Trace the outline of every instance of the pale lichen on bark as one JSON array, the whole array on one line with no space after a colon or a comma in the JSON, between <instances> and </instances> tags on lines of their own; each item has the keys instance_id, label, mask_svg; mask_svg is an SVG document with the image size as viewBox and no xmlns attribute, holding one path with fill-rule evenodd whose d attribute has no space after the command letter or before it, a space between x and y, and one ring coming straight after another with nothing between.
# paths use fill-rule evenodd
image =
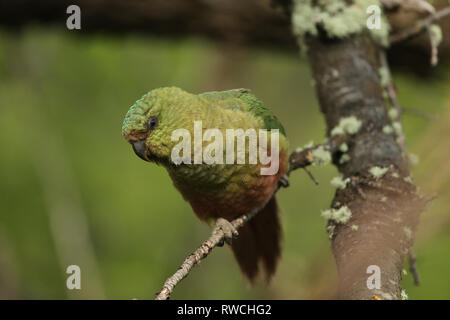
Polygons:
<instances>
[{"instance_id":1,"label":"pale lichen on bark","mask_svg":"<svg viewBox=\"0 0 450 320\"><path fill-rule=\"evenodd\" d=\"M298 0L293 0L291 19L293 32L298 38L299 42L303 42L305 36L309 35L314 36L318 36L321 30L324 31L329 38L345 38L349 36L367 31L376 42L384 46L388 45L389 24L384 16L380 16L381 22L379 28L366 29L368 16L367 9L372 6L376 6L381 9L381 5L379 0L355 0L351 1L339 0L328 1Z\"/></svg>"}]
</instances>

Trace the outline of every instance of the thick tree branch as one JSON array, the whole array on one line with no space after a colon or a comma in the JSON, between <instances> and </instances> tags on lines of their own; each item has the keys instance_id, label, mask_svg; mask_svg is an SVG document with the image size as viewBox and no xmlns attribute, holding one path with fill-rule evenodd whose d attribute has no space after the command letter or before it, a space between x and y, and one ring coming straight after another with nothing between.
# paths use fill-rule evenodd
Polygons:
<instances>
[{"instance_id":1,"label":"thick tree branch","mask_svg":"<svg viewBox=\"0 0 450 320\"><path fill-rule=\"evenodd\" d=\"M340 158L344 155L340 152L333 153L333 159L340 172L352 181L345 188L337 190L331 207L336 209L346 206L351 212L351 218L344 223L329 222L332 241L332 247L339 273L339 296L344 299L372 299L374 295L383 299L399 299L401 295L401 279L402 263L411 245L419 214L427 202L416 193L416 189L409 177L408 166L395 132L388 132L384 129L392 125L384 99L379 73L381 65L379 58L381 50L368 36L363 34L340 40L331 40L323 38L310 38L308 42L309 48L309 58L316 83L317 92L322 111L325 117L329 134L344 117L354 116L363 124L356 134L346 136L348 161L341 163ZM367 268L371 265L379 266L381 273L381 288L373 290L367 286ZM381 169L382 174L376 172L373 168Z\"/></svg>"}]
</instances>

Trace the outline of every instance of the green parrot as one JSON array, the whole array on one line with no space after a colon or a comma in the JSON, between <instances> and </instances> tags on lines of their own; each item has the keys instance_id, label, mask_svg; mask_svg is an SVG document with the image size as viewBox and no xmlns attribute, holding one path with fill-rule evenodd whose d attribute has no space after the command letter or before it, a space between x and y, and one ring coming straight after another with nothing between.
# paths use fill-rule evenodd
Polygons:
<instances>
[{"instance_id":1,"label":"green parrot","mask_svg":"<svg viewBox=\"0 0 450 320\"><path fill-rule=\"evenodd\" d=\"M285 179L288 168L288 141L283 127L270 110L247 89L236 89L227 91L192 94L175 87L155 89L147 93L130 108L123 122L122 133L124 137L132 146L134 151L141 159L161 165L166 168L175 186L189 203L197 216L213 227L222 229L225 234L226 242L230 244L235 257L244 275L253 283L262 265L268 281L274 273L281 253L281 232L278 209L274 193L280 180ZM278 170L270 174L262 174L262 169L269 166L261 160L242 162L237 161L240 152L234 152L236 145L226 143L224 147L207 148L212 144L212 136L206 139L200 135L200 144L195 145L199 140L197 126L201 122L201 130L215 129L214 141L223 144L228 129L241 129L247 133L253 129L257 131L263 129L271 136L267 140L267 153ZM229 221L253 210L259 210L258 214L237 232ZM199 163L188 157L199 150L204 152L208 150L214 159L223 159L223 162L205 163L206 159ZM250 137L244 138L246 160L251 158ZM275 145L274 137L278 139L278 147L274 152L271 147ZM182 143L188 143L185 148L179 148ZM277 132L277 137L270 134ZM217 130L221 132L222 136L218 135ZM263 145L260 139L258 146ZM229 156L230 145L232 150Z\"/></svg>"}]
</instances>

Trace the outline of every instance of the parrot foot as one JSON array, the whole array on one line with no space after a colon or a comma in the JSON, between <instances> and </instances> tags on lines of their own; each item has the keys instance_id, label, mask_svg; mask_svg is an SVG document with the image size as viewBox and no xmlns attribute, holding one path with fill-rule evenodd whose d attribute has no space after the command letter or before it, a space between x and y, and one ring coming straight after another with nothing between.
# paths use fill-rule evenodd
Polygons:
<instances>
[{"instance_id":1,"label":"parrot foot","mask_svg":"<svg viewBox=\"0 0 450 320\"><path fill-rule=\"evenodd\" d=\"M228 220L221 218L217 218L215 222L215 227L214 225L213 233L215 233L220 230L224 233L224 237L221 242L216 246L220 247L224 245L224 240L227 244L231 245L232 241L232 239L237 237L239 234L235 227Z\"/></svg>"}]
</instances>

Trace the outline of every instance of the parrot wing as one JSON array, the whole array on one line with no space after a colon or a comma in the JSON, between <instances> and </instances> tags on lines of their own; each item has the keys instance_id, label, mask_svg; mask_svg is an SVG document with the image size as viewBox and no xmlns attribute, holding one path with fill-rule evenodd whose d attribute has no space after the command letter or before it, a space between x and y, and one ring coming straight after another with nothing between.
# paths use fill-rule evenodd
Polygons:
<instances>
[{"instance_id":1,"label":"parrot wing","mask_svg":"<svg viewBox=\"0 0 450 320\"><path fill-rule=\"evenodd\" d=\"M220 107L232 110L238 110L251 113L254 117L262 120L263 124L263 129L278 129L285 137L286 134L283 126L269 108L268 108L247 89L242 88L240 89L236 89L218 92L208 92L198 95L210 103L220 105Z\"/></svg>"}]
</instances>

